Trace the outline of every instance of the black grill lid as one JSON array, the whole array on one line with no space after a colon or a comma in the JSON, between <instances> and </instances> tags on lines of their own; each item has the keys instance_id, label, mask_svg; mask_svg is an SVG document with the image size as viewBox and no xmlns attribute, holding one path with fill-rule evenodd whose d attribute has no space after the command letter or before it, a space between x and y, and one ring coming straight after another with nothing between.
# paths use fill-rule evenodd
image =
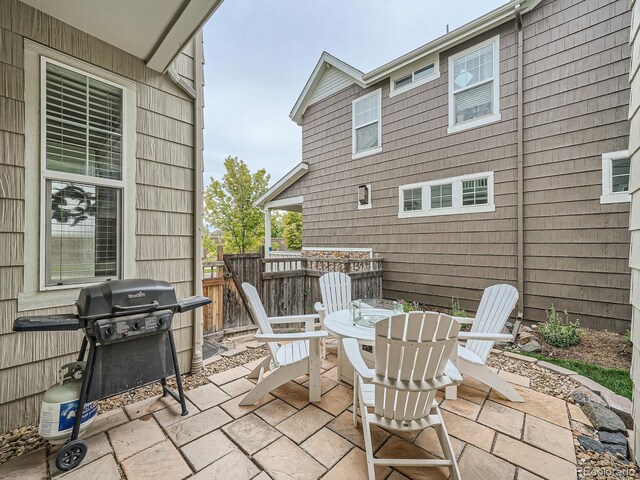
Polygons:
<instances>
[{"instance_id":1,"label":"black grill lid","mask_svg":"<svg viewBox=\"0 0 640 480\"><path fill-rule=\"evenodd\" d=\"M85 320L93 320L118 315L144 312L164 308L176 308L178 303L173 287L167 282L148 279L128 279L106 282L82 288L76 303L79 317Z\"/></svg>"}]
</instances>

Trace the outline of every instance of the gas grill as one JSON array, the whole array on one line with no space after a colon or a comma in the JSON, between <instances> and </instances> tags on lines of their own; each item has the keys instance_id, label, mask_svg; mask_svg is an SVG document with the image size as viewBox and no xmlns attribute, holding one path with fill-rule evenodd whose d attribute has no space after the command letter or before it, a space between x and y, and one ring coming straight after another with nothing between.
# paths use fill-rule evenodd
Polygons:
<instances>
[{"instance_id":1,"label":"gas grill","mask_svg":"<svg viewBox=\"0 0 640 480\"><path fill-rule=\"evenodd\" d=\"M87 447L86 443L78 439L85 405L157 381L161 382L164 396L170 396L180 403L182 415L188 415L171 327L174 314L189 311L210 303L210 299L199 296L189 297L178 301L171 285L166 282L144 279L129 279L112 281L82 288L76 304L78 314L20 317L14 321L14 331L68 331L82 329L84 334L77 362L86 362L70 439L57 455L56 464L59 469L65 471L76 467L86 455ZM177 393L167 387L167 376L176 375Z\"/></svg>"}]
</instances>

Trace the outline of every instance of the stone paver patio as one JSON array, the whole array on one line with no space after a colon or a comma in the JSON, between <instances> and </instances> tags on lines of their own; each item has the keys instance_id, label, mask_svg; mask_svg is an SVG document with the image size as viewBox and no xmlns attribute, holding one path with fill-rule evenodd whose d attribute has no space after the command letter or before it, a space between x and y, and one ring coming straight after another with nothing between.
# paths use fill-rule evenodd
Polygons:
<instances>
[{"instance_id":1,"label":"stone paver patio","mask_svg":"<svg viewBox=\"0 0 640 480\"><path fill-rule=\"evenodd\" d=\"M0 465L0 478L27 480L58 478L66 480L155 479L259 479L366 479L363 432L353 426L351 416L351 389L336 382L335 356L329 356L323 363L323 397L319 404L309 404L306 376L284 385L252 407L240 407L239 401L251 385L245 378L253 364L212 375L210 384L186 392L189 402L189 416L181 417L173 400L154 398L102 414L97 418L85 438L89 444L89 453L79 468L65 474L56 470L53 454L48 458L42 449ZM464 380L457 401L439 400L464 479L519 480L572 480L576 478L576 462L570 420L589 423L582 411L563 401L526 388L528 379L510 373L505 378L514 384L526 401L522 404L512 403L473 380ZM378 428L373 431L374 447L379 455L401 458L442 456L434 430L396 435ZM378 479L447 479L448 471L439 469L382 467L377 470Z\"/></svg>"}]
</instances>

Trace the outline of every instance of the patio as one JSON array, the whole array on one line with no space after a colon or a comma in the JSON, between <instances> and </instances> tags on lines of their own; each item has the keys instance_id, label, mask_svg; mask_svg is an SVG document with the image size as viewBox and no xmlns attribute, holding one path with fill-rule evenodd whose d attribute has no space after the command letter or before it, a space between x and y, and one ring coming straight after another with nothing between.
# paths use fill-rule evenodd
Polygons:
<instances>
[{"instance_id":1,"label":"patio","mask_svg":"<svg viewBox=\"0 0 640 480\"><path fill-rule=\"evenodd\" d=\"M91 480L132 479L290 479L366 479L366 468L362 430L354 428L351 415L352 389L337 382L336 356L329 355L322 365L322 402L309 405L306 375L277 389L254 406L241 408L237 403L253 384L244 377L259 360L210 376L210 383L188 391L189 415L181 418L173 400L152 398L101 414L88 431L89 453L79 468L65 474L56 471L53 454L47 460L45 448L0 465L0 478L25 480L51 478ZM456 401L441 400L441 408L458 457L463 479L575 479L577 474L575 449L570 420L589 425L589 421L578 407L528 388L529 379L512 373L504 373L526 400L523 404L512 403L473 380L465 379ZM400 437L377 428L374 435L374 447L379 454L401 458L407 455L430 457L441 455L433 428ZM446 470L409 468L392 469L385 467L377 470L377 479L446 479Z\"/></svg>"}]
</instances>

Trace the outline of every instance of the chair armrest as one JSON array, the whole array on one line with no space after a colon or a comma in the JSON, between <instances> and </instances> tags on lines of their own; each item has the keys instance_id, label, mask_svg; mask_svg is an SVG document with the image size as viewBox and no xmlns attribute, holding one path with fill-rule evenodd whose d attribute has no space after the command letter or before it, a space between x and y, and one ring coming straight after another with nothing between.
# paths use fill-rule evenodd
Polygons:
<instances>
[{"instance_id":1,"label":"chair armrest","mask_svg":"<svg viewBox=\"0 0 640 480\"><path fill-rule=\"evenodd\" d=\"M342 341L345 353L350 363L361 378L366 381L374 378L375 371L369 368L365 363L360 352L360 346L357 340L353 338L344 338Z\"/></svg>"},{"instance_id":2,"label":"chair armrest","mask_svg":"<svg viewBox=\"0 0 640 480\"><path fill-rule=\"evenodd\" d=\"M473 317L465 317L453 316L452 318L457 321L461 324L470 324L474 322L475 318Z\"/></svg>"},{"instance_id":3,"label":"chair armrest","mask_svg":"<svg viewBox=\"0 0 640 480\"><path fill-rule=\"evenodd\" d=\"M462 340L469 340L492 341L512 341L513 337L512 334L498 333L491 333L469 332L459 332L458 338Z\"/></svg>"},{"instance_id":4,"label":"chair armrest","mask_svg":"<svg viewBox=\"0 0 640 480\"><path fill-rule=\"evenodd\" d=\"M329 334L325 331L315 331L313 332L308 332L276 334L257 334L254 336L256 340L267 342L281 342L288 341L311 340L321 340L319 339L324 338Z\"/></svg>"},{"instance_id":5,"label":"chair armrest","mask_svg":"<svg viewBox=\"0 0 640 480\"><path fill-rule=\"evenodd\" d=\"M305 331L309 332L315 330L315 320L320 318L318 314L309 314L307 315L295 315L287 316L269 317L268 319L271 324L275 325L275 324L298 323L305 323Z\"/></svg>"},{"instance_id":6,"label":"chair armrest","mask_svg":"<svg viewBox=\"0 0 640 480\"><path fill-rule=\"evenodd\" d=\"M444 370L444 374L450 378L453 381L458 384L462 382L463 379L460 373L454 364L449 360L446 365Z\"/></svg>"},{"instance_id":7,"label":"chair armrest","mask_svg":"<svg viewBox=\"0 0 640 480\"><path fill-rule=\"evenodd\" d=\"M319 314L322 310L322 312L326 312L326 309L321 302L317 302L314 304L314 308Z\"/></svg>"}]
</instances>

